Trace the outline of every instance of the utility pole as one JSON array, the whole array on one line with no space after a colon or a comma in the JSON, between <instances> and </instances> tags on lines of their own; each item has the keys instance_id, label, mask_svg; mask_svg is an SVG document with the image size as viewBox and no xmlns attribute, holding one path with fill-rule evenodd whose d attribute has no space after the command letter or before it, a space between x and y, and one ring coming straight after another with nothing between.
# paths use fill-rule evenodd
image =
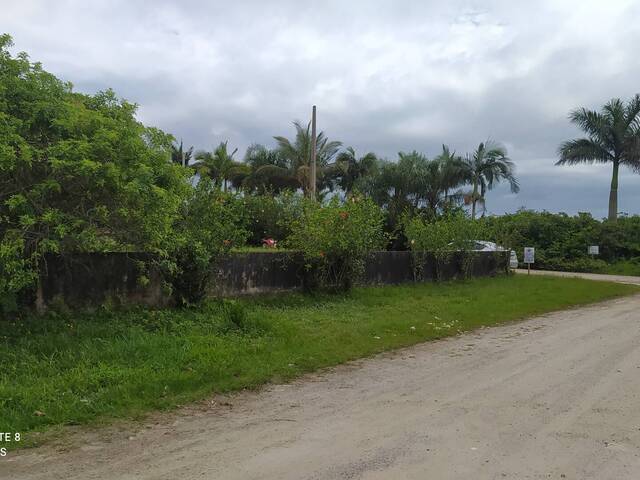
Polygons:
<instances>
[{"instance_id":1,"label":"utility pole","mask_svg":"<svg viewBox=\"0 0 640 480\"><path fill-rule=\"evenodd\" d=\"M314 104L312 109L311 146L311 154L310 158L311 166L311 197L315 200L317 199L316 192L316 127L316 107Z\"/></svg>"}]
</instances>

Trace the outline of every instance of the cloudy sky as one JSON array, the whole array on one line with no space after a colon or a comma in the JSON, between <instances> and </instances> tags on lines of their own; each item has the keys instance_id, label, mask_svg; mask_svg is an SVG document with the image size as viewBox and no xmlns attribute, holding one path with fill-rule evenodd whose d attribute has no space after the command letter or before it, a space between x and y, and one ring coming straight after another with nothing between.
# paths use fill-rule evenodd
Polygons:
<instances>
[{"instance_id":1,"label":"cloudy sky","mask_svg":"<svg viewBox=\"0 0 640 480\"><path fill-rule=\"evenodd\" d=\"M640 1L596 0L376 1L355 0L305 2L297 1L94 0L74 1L0 0L2 15L0 30L12 34L16 51L25 51L59 77L73 82L77 91L90 92L111 87L121 96L140 105L139 116L145 123L158 126L197 148L209 148L224 139L242 152L252 142L273 145L272 135L291 135L293 119L308 120L312 104L317 104L319 126L331 137L362 152L372 151L393 160L399 151L419 150L434 157L444 142L462 154L487 137L502 142L517 165L522 190L517 196L500 187L489 194L486 207L494 214L523 207L567 212L590 211L599 218L606 215L610 170L608 166L554 167L559 142L581 135L567 120L568 111L578 106L597 108L612 97L628 98L640 91L640 64L637 51L640 40ZM624 171L620 181L620 211L640 214L640 175Z\"/></svg>"}]
</instances>

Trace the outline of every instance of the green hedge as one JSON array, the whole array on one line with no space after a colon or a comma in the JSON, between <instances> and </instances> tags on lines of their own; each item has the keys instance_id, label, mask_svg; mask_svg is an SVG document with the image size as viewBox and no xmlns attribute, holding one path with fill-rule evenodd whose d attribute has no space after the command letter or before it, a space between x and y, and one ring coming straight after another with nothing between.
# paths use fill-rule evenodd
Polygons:
<instances>
[{"instance_id":1,"label":"green hedge","mask_svg":"<svg viewBox=\"0 0 640 480\"><path fill-rule=\"evenodd\" d=\"M485 218L481 220L485 226L488 238L516 250L520 259L525 246L536 247L536 268L588 272L608 272L618 264L626 264L629 271L633 271L635 267L640 261L640 216L622 217L615 221L597 220L587 213L583 213L573 216L562 213L558 214L522 210L512 214ZM600 254L593 258L587 253L589 245L599 245Z\"/></svg>"}]
</instances>

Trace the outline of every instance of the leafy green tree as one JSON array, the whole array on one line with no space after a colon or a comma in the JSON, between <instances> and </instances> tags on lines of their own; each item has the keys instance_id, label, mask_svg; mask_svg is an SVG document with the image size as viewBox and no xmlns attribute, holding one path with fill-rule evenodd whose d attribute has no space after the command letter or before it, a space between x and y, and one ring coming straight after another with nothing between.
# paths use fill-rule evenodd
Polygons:
<instances>
[{"instance_id":1,"label":"leafy green tree","mask_svg":"<svg viewBox=\"0 0 640 480\"><path fill-rule=\"evenodd\" d=\"M215 262L232 248L243 244L248 234L246 229L241 200L232 194L222 192L218 184L208 178L202 178L180 207L180 215L174 226L174 238L168 254L170 261L166 263L169 277L173 290L173 296L179 306L188 306L196 304L205 297L213 275Z\"/></svg>"},{"instance_id":2,"label":"leafy green tree","mask_svg":"<svg viewBox=\"0 0 640 480\"><path fill-rule=\"evenodd\" d=\"M615 220L618 215L618 179L620 166L625 165L637 171L640 170L640 95L636 94L626 105L619 99L615 98L606 103L599 112L582 108L572 111L569 116L570 120L585 132L589 136L564 142L559 148L560 160L555 164L560 165L572 165L584 163L612 163L612 174L608 210L608 220Z\"/></svg>"},{"instance_id":3,"label":"leafy green tree","mask_svg":"<svg viewBox=\"0 0 640 480\"><path fill-rule=\"evenodd\" d=\"M231 181L236 187L240 185L245 177L248 173L248 168L243 164L234 160L234 156L237 151L237 147L230 154L228 150L228 141L220 143L212 152L202 151L198 151L195 156L196 160L192 166L201 176L213 180L215 184L226 192L228 185Z\"/></svg>"},{"instance_id":4,"label":"leafy green tree","mask_svg":"<svg viewBox=\"0 0 640 480\"><path fill-rule=\"evenodd\" d=\"M262 246L265 239L270 238L280 244L289 236L293 220L301 215L303 197L298 193L287 191L277 195L270 194L260 195L244 195L242 199L242 209L246 218L246 227L249 232L248 243L255 246Z\"/></svg>"},{"instance_id":5,"label":"leafy green tree","mask_svg":"<svg viewBox=\"0 0 640 480\"><path fill-rule=\"evenodd\" d=\"M486 203L485 198L486 192L492 190L495 185L503 180L508 182L512 193L519 193L519 184L515 176L515 165L507 156L507 150L502 146L490 141L481 143L472 154L468 154L462 161L463 174L467 182L472 186L472 190L466 196L466 202L472 205L471 219L475 219L478 203L484 207Z\"/></svg>"},{"instance_id":6,"label":"leafy green tree","mask_svg":"<svg viewBox=\"0 0 640 480\"><path fill-rule=\"evenodd\" d=\"M275 167L272 169L280 168L280 176L285 176L298 181L305 195L311 195L311 149L312 139L309 123L305 129L299 121L292 122L297 132L293 141L281 136L275 136L280 154L287 162L287 168ZM340 141L330 141L322 131L316 135L316 172L319 191L328 186L327 182L323 179L325 172L336 155L341 145Z\"/></svg>"},{"instance_id":7,"label":"leafy green tree","mask_svg":"<svg viewBox=\"0 0 640 480\"><path fill-rule=\"evenodd\" d=\"M32 283L42 256L48 253L107 251L133 251L166 252L172 240L174 222L179 214L179 208L190 188L186 169L169 162L172 137L156 129L146 127L135 119L136 106L120 99L110 90L92 95L74 93L71 86L45 71L39 63L31 63L26 53L13 57L9 51L12 38L2 34L0 44L0 255L13 258L1 268L0 298L12 297Z\"/></svg>"}]
</instances>

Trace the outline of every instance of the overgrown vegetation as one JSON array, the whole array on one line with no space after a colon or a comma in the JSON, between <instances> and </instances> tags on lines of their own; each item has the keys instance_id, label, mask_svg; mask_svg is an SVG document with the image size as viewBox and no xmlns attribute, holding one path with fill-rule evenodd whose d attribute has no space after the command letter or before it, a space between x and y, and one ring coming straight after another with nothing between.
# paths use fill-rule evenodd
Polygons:
<instances>
[{"instance_id":1,"label":"overgrown vegetation","mask_svg":"<svg viewBox=\"0 0 640 480\"><path fill-rule=\"evenodd\" d=\"M255 387L267 381L284 381L306 372L382 351L455 334L482 326L493 325L549 311L637 292L635 286L564 278L515 276L450 283L415 284L395 287L356 288L348 295L289 295L207 303L198 308L178 310L101 311L90 314L65 314L31 318L4 324L0 339L0 423L6 431L24 432L27 443L38 438L31 432L59 425L75 425L113 417L131 417L152 409L167 408L218 392Z\"/></svg>"},{"instance_id":2,"label":"overgrown vegetation","mask_svg":"<svg viewBox=\"0 0 640 480\"><path fill-rule=\"evenodd\" d=\"M482 218L487 238L517 251L521 260L524 246L532 246L536 248L536 262L534 267L542 269L602 273L622 273L640 276L640 216L621 217L614 221L600 221L585 213L574 216L522 210L514 214ZM594 258L587 253L589 245L599 245L600 254Z\"/></svg>"},{"instance_id":3,"label":"overgrown vegetation","mask_svg":"<svg viewBox=\"0 0 640 480\"><path fill-rule=\"evenodd\" d=\"M263 246L264 240L269 238L274 239L280 244L291 235L291 225L294 219L299 218L302 213L303 197L293 192L285 192L279 195L246 195L241 198L241 206L248 234L247 243L251 246Z\"/></svg>"},{"instance_id":4,"label":"overgrown vegetation","mask_svg":"<svg viewBox=\"0 0 640 480\"><path fill-rule=\"evenodd\" d=\"M407 243L407 227L420 248L440 248L439 258L447 256L434 239L449 236L450 242L489 239L520 251L524 245L538 247L538 267L596 271L635 271L639 256L637 217L627 218L601 223L592 219L571 221L564 215L520 214L480 222L489 227L491 238L481 238L480 224L466 222L467 228L445 233L468 212L473 220L484 208L488 194L499 182L506 182L515 193L519 188L514 165L503 145L489 141L480 143L474 151L461 156L444 144L441 153L432 159L417 151L399 153L397 161L379 159L373 152L358 152L321 132L317 133L317 196L311 198L311 133L309 125L294 121L295 137L275 136L275 149L252 144L242 160L229 142L222 142L212 151L194 151L168 134L137 121L136 105L120 98L111 90L90 95L73 92L72 86L49 73L23 53L11 55L11 37L3 34L0 38L0 314L18 310L20 304L31 304L42 258L48 254L68 255L80 252L146 252L161 264L167 285L180 305L192 305L204 298L213 263L231 248L264 244L272 248L285 245L302 251L310 271L317 272L318 284L347 290L361 272L367 251L385 246L391 249L415 249ZM562 145L560 163L613 162L612 196L617 190L617 169L621 164L637 169L640 150L640 96L627 103L612 99L599 113L580 109L570 116L589 136ZM603 252L599 260L586 257L586 246L599 243Z\"/></svg>"},{"instance_id":5,"label":"overgrown vegetation","mask_svg":"<svg viewBox=\"0 0 640 480\"><path fill-rule=\"evenodd\" d=\"M156 129L146 127L135 119L136 105L117 98L112 90L90 95L74 93L69 83L65 83L43 70L39 63L31 63L25 53L12 58L8 50L12 40L5 34L0 39L0 250L3 262L0 271L0 312L16 308L17 296L33 284L40 259L47 253L122 251L136 250L165 254L174 241L173 228L181 206L189 191L188 170L168 161L172 137Z\"/></svg>"},{"instance_id":6,"label":"overgrown vegetation","mask_svg":"<svg viewBox=\"0 0 640 480\"><path fill-rule=\"evenodd\" d=\"M382 229L383 217L382 212L371 200L355 195L342 204L337 198L333 198L327 205L322 206L314 201L305 202L301 216L292 220L291 232L286 244L288 248L301 252L304 258L305 268L308 273L306 284L308 290L324 287L346 291L350 289L355 281L364 273L365 263L368 253L381 248L385 243Z\"/></svg>"},{"instance_id":7,"label":"overgrown vegetation","mask_svg":"<svg viewBox=\"0 0 640 480\"><path fill-rule=\"evenodd\" d=\"M243 219L240 199L222 192L213 181L208 179L201 179L181 208L181 213L174 229L173 243L168 250L169 256L165 268L172 285L174 297L178 305L185 306L196 304L205 297L212 271L212 267L222 254L229 252L234 246L243 245L248 232L243 228Z\"/></svg>"},{"instance_id":8,"label":"overgrown vegetation","mask_svg":"<svg viewBox=\"0 0 640 480\"><path fill-rule=\"evenodd\" d=\"M474 257L475 241L484 237L483 224L468 218L461 212L454 212L443 216L430 223L419 217L406 218L404 228L413 256L416 279L422 279L424 266L433 257L435 269L435 278L439 280L443 279L443 268L457 256L462 264L462 272L466 278L469 274Z\"/></svg>"}]
</instances>

